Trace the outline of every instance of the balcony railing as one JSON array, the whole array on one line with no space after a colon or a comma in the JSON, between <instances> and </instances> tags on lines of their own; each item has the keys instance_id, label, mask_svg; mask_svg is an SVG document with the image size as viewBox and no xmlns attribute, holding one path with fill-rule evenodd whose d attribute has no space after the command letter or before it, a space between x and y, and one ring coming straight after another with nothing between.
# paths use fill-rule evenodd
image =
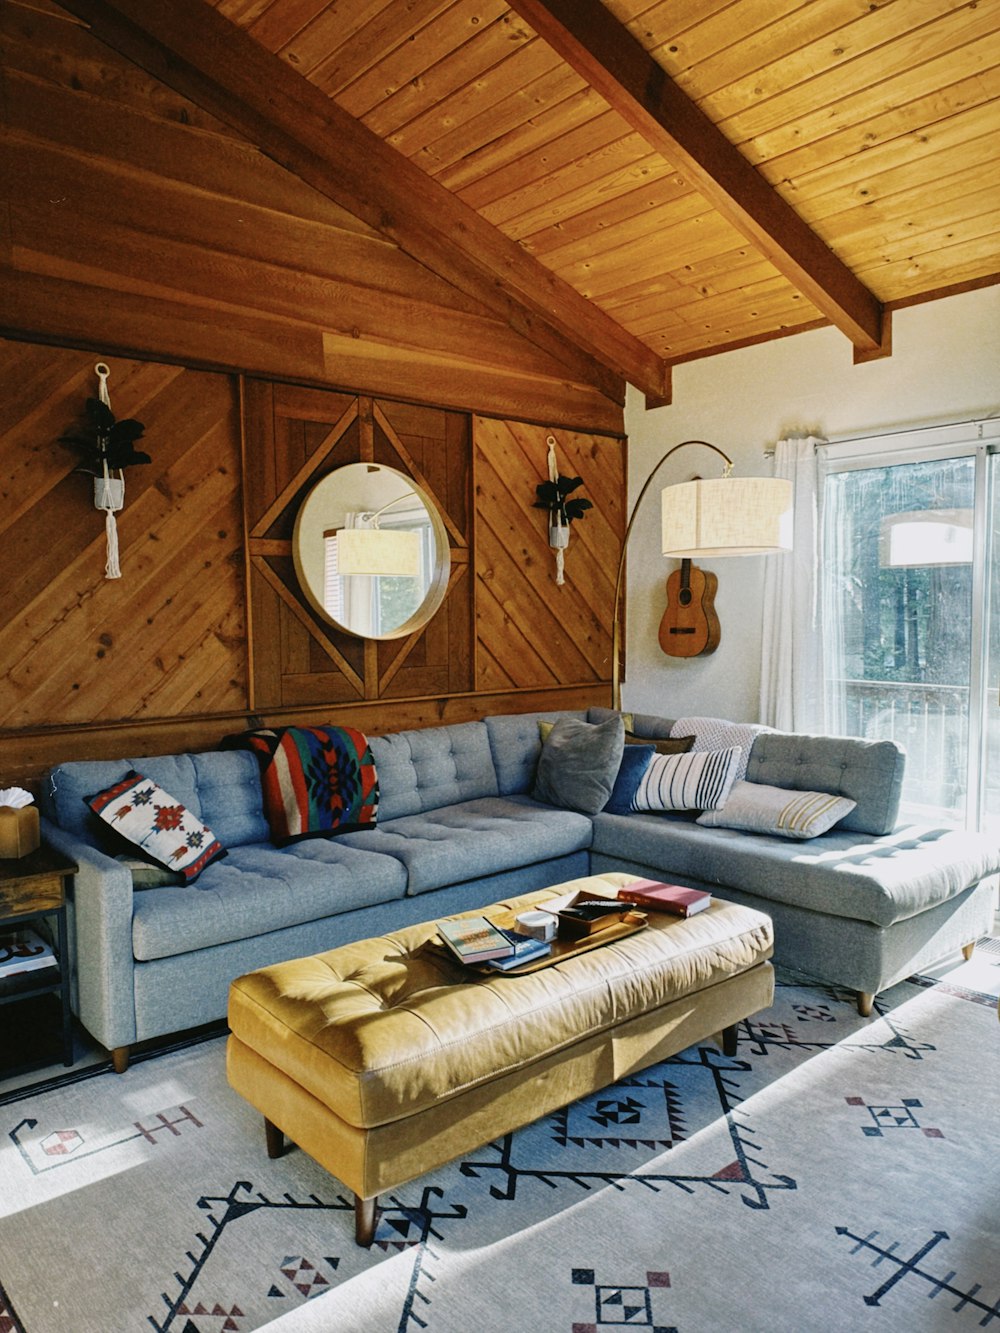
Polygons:
<instances>
[{"instance_id":1,"label":"balcony railing","mask_svg":"<svg viewBox=\"0 0 1000 1333\"><path fill-rule=\"evenodd\" d=\"M839 691L845 733L872 739L890 739L899 742L908 752L902 804L912 813L961 822L965 816L967 789L967 764L969 701L969 687L851 679L829 682L835 698Z\"/></svg>"}]
</instances>

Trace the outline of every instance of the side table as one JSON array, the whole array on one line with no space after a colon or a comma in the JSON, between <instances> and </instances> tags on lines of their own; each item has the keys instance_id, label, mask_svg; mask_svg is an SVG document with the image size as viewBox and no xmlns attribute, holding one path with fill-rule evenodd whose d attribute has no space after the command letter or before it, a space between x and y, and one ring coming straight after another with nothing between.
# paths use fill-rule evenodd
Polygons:
<instances>
[{"instance_id":1,"label":"side table","mask_svg":"<svg viewBox=\"0 0 1000 1333\"><path fill-rule=\"evenodd\" d=\"M20 858L0 859L0 933L27 925L31 922L54 917L56 922L55 965L0 980L0 1006L48 994L58 993L61 1001L61 1047L64 1066L71 1066L74 1058L70 990L70 971L67 941L66 904L77 864L43 842L38 849ZM16 1071L0 1070L0 1076L13 1072L22 1072L23 1066ZM33 1061L25 1067L35 1067Z\"/></svg>"}]
</instances>

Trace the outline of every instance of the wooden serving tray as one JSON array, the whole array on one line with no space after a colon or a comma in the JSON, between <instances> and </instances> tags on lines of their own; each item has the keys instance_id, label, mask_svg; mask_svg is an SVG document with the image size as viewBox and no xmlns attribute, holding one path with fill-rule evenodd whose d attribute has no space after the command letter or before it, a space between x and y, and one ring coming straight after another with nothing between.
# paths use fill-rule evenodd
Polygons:
<instances>
[{"instance_id":1,"label":"wooden serving tray","mask_svg":"<svg viewBox=\"0 0 1000 1333\"><path fill-rule=\"evenodd\" d=\"M494 976L513 976L524 975L547 967L612 942L633 935L648 925L646 914L638 911L630 911L626 919L576 939L553 939L550 953L542 957L533 959L519 966L501 971L489 967L486 963L474 965L476 971ZM506 928L515 928L513 915L508 919L489 918Z\"/></svg>"}]
</instances>

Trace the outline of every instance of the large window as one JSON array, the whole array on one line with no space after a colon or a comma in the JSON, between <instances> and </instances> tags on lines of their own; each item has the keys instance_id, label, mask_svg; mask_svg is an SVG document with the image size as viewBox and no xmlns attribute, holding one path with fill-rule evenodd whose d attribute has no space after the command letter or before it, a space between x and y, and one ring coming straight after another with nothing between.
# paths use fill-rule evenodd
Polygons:
<instances>
[{"instance_id":1,"label":"large window","mask_svg":"<svg viewBox=\"0 0 1000 1333\"><path fill-rule=\"evenodd\" d=\"M827 714L831 731L901 741L908 753L904 806L908 815L959 824L1000 826L1000 725L996 693L1000 684L1000 543L993 541L997 512L996 457L989 452L984 425L827 447L822 491L823 565L822 593Z\"/></svg>"}]
</instances>

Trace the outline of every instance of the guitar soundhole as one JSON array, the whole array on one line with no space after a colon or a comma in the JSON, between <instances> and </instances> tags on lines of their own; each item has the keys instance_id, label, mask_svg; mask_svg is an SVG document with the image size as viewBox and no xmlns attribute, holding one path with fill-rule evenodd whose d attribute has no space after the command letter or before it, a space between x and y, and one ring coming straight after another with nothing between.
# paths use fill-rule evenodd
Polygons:
<instances>
[{"instance_id":1,"label":"guitar soundhole","mask_svg":"<svg viewBox=\"0 0 1000 1333\"><path fill-rule=\"evenodd\" d=\"M681 605L686 607L690 605L692 600L692 592L690 588L683 588L679 591L678 600Z\"/></svg>"}]
</instances>

